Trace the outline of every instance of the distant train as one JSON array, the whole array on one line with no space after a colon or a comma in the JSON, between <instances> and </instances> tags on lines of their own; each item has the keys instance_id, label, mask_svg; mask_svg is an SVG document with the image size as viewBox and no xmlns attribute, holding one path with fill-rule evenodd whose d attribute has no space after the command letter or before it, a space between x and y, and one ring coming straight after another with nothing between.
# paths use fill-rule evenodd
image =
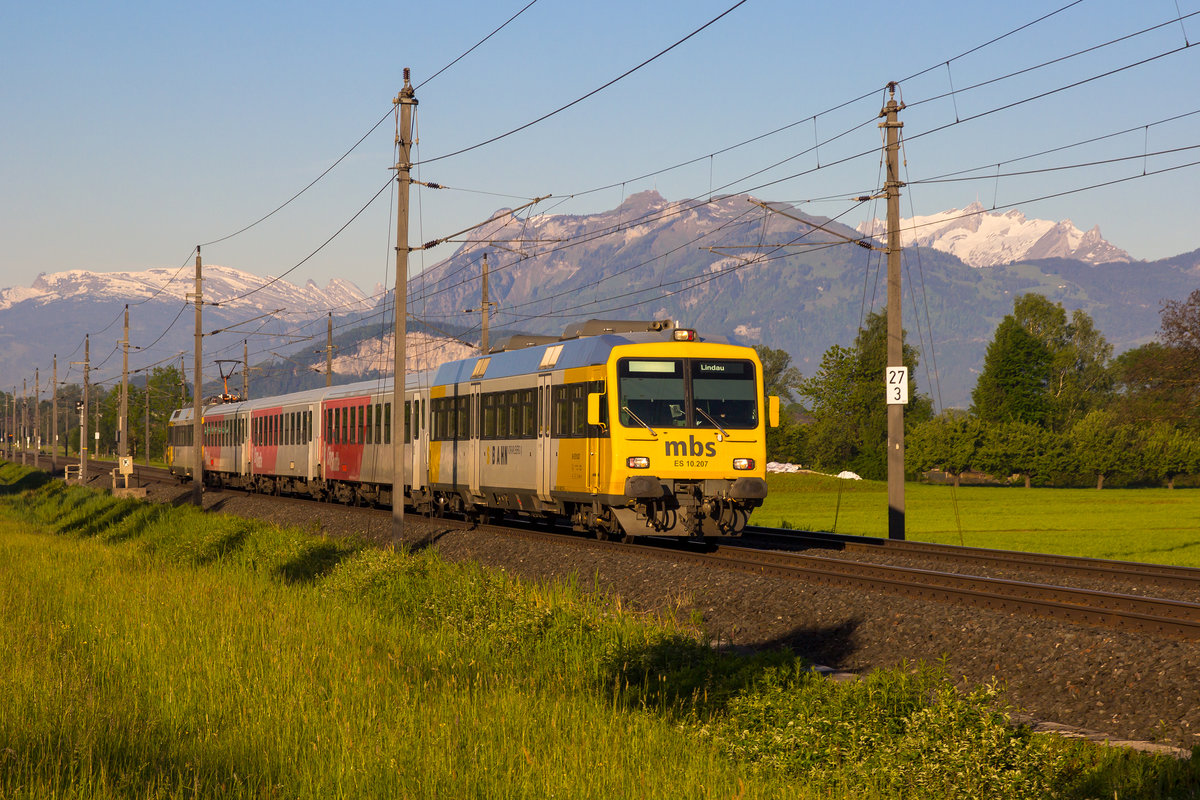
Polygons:
<instances>
[{"instance_id":1,"label":"distant train","mask_svg":"<svg viewBox=\"0 0 1200 800\"><path fill-rule=\"evenodd\" d=\"M203 479L208 485L229 485L271 494L294 494L349 503L392 504L394 435L402 437L405 504L429 516L450 512L478 519L498 519L506 515L569 520L576 530L625 541L640 535L695 537L737 535L766 496L765 443L767 424L777 425L778 397L764 398L762 366L753 348L707 341L668 322L591 321L569 328L562 337L514 337L488 354L447 363L433 371L407 376L401 431L392 431L392 380L369 381L255 400L212 403L202 410ZM172 473L187 481L192 475L196 459L191 408L174 411L169 426L168 461Z\"/></svg>"}]
</instances>

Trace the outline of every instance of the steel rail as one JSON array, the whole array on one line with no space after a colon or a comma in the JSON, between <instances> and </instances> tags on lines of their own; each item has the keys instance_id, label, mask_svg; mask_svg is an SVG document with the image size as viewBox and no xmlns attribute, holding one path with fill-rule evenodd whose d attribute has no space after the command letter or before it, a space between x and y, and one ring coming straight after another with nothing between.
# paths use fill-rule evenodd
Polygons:
<instances>
[{"instance_id":1,"label":"steel rail","mask_svg":"<svg viewBox=\"0 0 1200 800\"><path fill-rule=\"evenodd\" d=\"M815 546L849 552L883 552L909 555L940 563L970 563L1001 568L1015 568L1059 574L1067 573L1087 577L1150 581L1156 584L1200 591L1200 569L1190 567L1018 551L1000 550L817 532L747 527L744 538L758 537L786 542L806 542Z\"/></svg>"}]
</instances>

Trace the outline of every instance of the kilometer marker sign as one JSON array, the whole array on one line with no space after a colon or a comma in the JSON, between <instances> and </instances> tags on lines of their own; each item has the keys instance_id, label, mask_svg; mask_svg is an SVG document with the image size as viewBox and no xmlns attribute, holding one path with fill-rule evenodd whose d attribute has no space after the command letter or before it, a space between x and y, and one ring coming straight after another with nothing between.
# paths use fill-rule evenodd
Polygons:
<instances>
[{"instance_id":1,"label":"kilometer marker sign","mask_svg":"<svg viewBox=\"0 0 1200 800\"><path fill-rule=\"evenodd\" d=\"M897 367L887 367L885 371L886 396L888 405L907 405L909 401L908 388L908 369L905 365Z\"/></svg>"}]
</instances>

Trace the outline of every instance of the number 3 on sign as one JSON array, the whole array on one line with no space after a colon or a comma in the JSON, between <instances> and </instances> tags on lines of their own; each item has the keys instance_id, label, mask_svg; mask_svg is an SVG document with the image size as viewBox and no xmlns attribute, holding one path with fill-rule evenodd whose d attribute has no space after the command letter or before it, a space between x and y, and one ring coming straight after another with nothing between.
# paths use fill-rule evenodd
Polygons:
<instances>
[{"instance_id":1,"label":"number 3 on sign","mask_svg":"<svg viewBox=\"0 0 1200 800\"><path fill-rule=\"evenodd\" d=\"M907 405L909 400L908 393L908 367L887 367L886 372L886 393L888 405Z\"/></svg>"}]
</instances>

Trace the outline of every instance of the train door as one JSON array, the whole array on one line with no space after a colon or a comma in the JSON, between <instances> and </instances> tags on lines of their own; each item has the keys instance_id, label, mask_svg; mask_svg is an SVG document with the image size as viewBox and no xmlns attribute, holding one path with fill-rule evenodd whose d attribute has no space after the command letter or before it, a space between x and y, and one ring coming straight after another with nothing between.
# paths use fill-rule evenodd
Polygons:
<instances>
[{"instance_id":1,"label":"train door","mask_svg":"<svg viewBox=\"0 0 1200 800\"><path fill-rule=\"evenodd\" d=\"M407 484L413 487L414 493L419 488L423 488L428 484L426 469L426 455L429 447L426 415L427 413L428 401L421 398L421 394L413 394L411 402L411 462L406 465L406 470L411 470Z\"/></svg>"},{"instance_id":2,"label":"train door","mask_svg":"<svg viewBox=\"0 0 1200 800\"><path fill-rule=\"evenodd\" d=\"M554 463L552 400L552 376L548 374L539 374L537 403L538 408L537 437L537 487L539 499L550 501L553 485Z\"/></svg>"},{"instance_id":3,"label":"train door","mask_svg":"<svg viewBox=\"0 0 1200 800\"><path fill-rule=\"evenodd\" d=\"M468 442L466 462L469 490L473 497L481 497L481 424L482 420L481 399L481 383L475 382L470 385L469 396L469 407L470 421L468 425L470 432L470 438Z\"/></svg>"},{"instance_id":4,"label":"train door","mask_svg":"<svg viewBox=\"0 0 1200 800\"><path fill-rule=\"evenodd\" d=\"M600 448L603 442L599 437L599 426L587 425L587 398L589 388L593 387L595 382L582 385L579 390L581 395L577 408L582 417L583 426L587 432L587 459L586 463L587 475L587 490L594 494L599 491L600 483L599 473L601 460Z\"/></svg>"}]
</instances>

